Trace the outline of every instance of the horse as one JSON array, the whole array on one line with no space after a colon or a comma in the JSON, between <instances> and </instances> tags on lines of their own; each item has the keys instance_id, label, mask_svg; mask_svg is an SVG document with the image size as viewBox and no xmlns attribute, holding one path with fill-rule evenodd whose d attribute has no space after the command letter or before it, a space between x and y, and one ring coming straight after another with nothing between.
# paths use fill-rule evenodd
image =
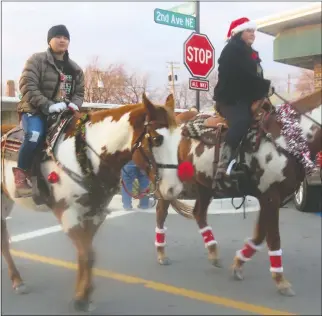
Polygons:
<instances>
[{"instance_id":1,"label":"horse","mask_svg":"<svg viewBox=\"0 0 322 316\"><path fill-rule=\"evenodd\" d=\"M166 201L160 197L157 202L156 213L155 244L157 255L157 260L160 265L167 265L171 263L165 252L166 240L166 229L164 225L167 217L170 203L177 213L189 219L195 219L208 252L208 258L212 265L218 268L222 267L218 244L212 229L207 222L207 210L213 197L244 197L248 195L256 197L260 205L260 209L252 238L247 238L243 247L237 251L231 267L234 280L244 280L243 270L245 262L251 260L255 253L262 249L265 238L268 248L268 253L270 260L270 271L278 292L282 295L289 296L296 295L291 285L285 277L282 261L282 253L279 226L279 210L281 206L289 201L304 179L305 170L299 156L295 157L289 144L295 141L299 142L301 138L288 140L286 136L292 132L292 126L296 125L294 118L297 120L305 138L308 149L313 158L321 149L321 126L290 108L288 104L284 104L280 107L281 113L269 103L265 102L268 107L262 106L263 102L253 104L252 110L254 119L253 124L239 148L239 152L236 156L236 175L239 167L249 181L242 181L240 187L246 188L242 192L232 185L233 177L222 184L216 183L214 188L213 178L220 153L223 137L228 128L227 121L216 112L214 116L206 115L196 115L188 119L177 117L177 121L182 123L181 128L182 134L178 149L179 161L188 160L194 165L195 175L188 183L196 187L196 200L193 208L178 200ZM294 119L282 120L285 113L292 113Z\"/></svg>"},{"instance_id":2,"label":"horse","mask_svg":"<svg viewBox=\"0 0 322 316\"><path fill-rule=\"evenodd\" d=\"M180 138L180 131L175 121L173 94L169 95L164 106L154 104L143 94L142 103L125 105L118 108L101 110L80 114L76 112L67 114L63 112L56 117L53 129L49 127L46 145L36 156L41 158L33 162L39 166L38 171L31 174L37 176L40 193L28 198L16 198L12 168L17 165L17 152L23 140L23 131L18 127L5 134L1 139L2 157L2 215L1 219L2 239L2 253L8 265L9 274L14 291L19 294L27 293L28 290L11 256L9 248L9 236L5 220L10 214L14 204L37 211L51 211L75 246L78 258L78 270L73 305L76 311L91 311L94 307L91 300L94 289L92 282L92 272L95 260L95 252L92 245L94 236L108 214L108 204L119 189L121 168L131 159L146 172L163 199L168 200L176 198L184 188L182 182L178 177L178 158L176 152ZM9 130L7 125L2 131Z\"/></svg>"}]
</instances>

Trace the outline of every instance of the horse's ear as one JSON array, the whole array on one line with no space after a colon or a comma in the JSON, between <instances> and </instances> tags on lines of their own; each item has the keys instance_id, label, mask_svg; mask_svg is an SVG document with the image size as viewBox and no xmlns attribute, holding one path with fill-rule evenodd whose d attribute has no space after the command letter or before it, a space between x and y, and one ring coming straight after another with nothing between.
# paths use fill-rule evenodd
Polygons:
<instances>
[{"instance_id":1,"label":"horse's ear","mask_svg":"<svg viewBox=\"0 0 322 316\"><path fill-rule=\"evenodd\" d=\"M169 108L172 111L174 111L175 107L175 104L173 94L169 94L166 100L165 107Z\"/></svg>"},{"instance_id":2,"label":"horse's ear","mask_svg":"<svg viewBox=\"0 0 322 316\"><path fill-rule=\"evenodd\" d=\"M152 116L154 118L156 114L156 109L152 102L148 99L145 93L143 93L142 98L143 104L146 109L147 112L151 120Z\"/></svg>"}]
</instances>

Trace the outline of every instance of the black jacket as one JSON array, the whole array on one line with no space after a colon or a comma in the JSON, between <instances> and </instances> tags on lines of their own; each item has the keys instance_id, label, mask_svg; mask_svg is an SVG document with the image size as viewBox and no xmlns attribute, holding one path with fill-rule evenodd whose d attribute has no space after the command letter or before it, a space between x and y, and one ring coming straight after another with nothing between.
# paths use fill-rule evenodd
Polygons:
<instances>
[{"instance_id":1,"label":"black jacket","mask_svg":"<svg viewBox=\"0 0 322 316\"><path fill-rule=\"evenodd\" d=\"M260 59L257 52L250 47L246 45L244 41L237 37L235 37L229 41L223 50L218 61L218 81L214 91L214 95L213 99L217 102L232 105L239 101L246 102L251 104L255 101L267 96L270 85L270 81L263 78L262 69L260 65L261 60Z\"/></svg>"}]
</instances>

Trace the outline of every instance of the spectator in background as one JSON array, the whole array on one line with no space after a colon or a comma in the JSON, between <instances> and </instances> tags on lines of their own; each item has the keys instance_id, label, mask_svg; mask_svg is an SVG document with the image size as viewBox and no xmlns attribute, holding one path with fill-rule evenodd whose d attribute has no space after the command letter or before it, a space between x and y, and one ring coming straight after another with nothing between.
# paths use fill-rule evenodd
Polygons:
<instances>
[{"instance_id":1,"label":"spectator in background","mask_svg":"<svg viewBox=\"0 0 322 316\"><path fill-rule=\"evenodd\" d=\"M138 178L139 186L139 192L145 191L149 184L149 179L145 173L137 167L133 161L131 161L125 165L122 170L121 175L123 181L126 188L126 190L124 189L123 184L121 190L123 207L125 210L129 210L133 209L132 202L132 197L125 191L132 192L133 188L133 182ZM150 207L149 202L149 196L145 196L140 199L138 208L142 209L146 209Z\"/></svg>"}]
</instances>

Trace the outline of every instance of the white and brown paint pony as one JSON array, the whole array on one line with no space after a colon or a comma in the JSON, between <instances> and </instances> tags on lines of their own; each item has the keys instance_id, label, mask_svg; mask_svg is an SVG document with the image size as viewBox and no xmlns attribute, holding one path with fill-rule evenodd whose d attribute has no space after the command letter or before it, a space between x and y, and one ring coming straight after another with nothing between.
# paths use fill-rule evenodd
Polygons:
<instances>
[{"instance_id":1,"label":"white and brown paint pony","mask_svg":"<svg viewBox=\"0 0 322 316\"><path fill-rule=\"evenodd\" d=\"M91 298L93 292L92 277L92 271L95 258L92 243L96 232L105 219L108 213L107 207L113 196L118 190L120 182L120 172L122 167L132 159L148 173L150 179L166 201L176 198L182 191L183 185L177 175L178 159L176 152L180 139L180 131L175 120L173 95L168 96L165 106L154 105L143 93L143 104L127 105L114 109L108 109L82 114L70 114L70 124L66 124L66 129L59 135L53 151L54 155L41 162L39 172L43 177L44 185L48 190L48 195L43 199L44 203L40 208L32 198L15 198L15 189L12 168L17 165L16 155L22 140L22 132L19 128L15 138L8 133L2 139L2 215L1 219L2 239L2 253L7 261L9 274L14 290L18 293L26 293L26 287L12 258L9 249L9 242L5 219L10 213L15 203L24 208L35 210L43 209L53 212L62 226L65 233L69 236L76 248L78 257L78 270L74 301L74 308L79 311L87 311L92 309ZM84 162L80 161L77 155L83 155ZM89 164L92 168L92 174L88 170ZM76 132L77 125L81 132ZM85 149L85 156L81 148Z\"/></svg>"},{"instance_id":2,"label":"white and brown paint pony","mask_svg":"<svg viewBox=\"0 0 322 316\"><path fill-rule=\"evenodd\" d=\"M288 143L281 134L281 124L277 122L275 110L269 114L264 114L263 119L253 126L245 141L243 148L245 165L247 165L251 183L244 192L244 194L256 197L260 204L259 214L253 236L247 239L243 247L236 252L232 268L234 277L239 280L243 279L243 266L261 247L265 239L268 247L268 253L270 260L270 270L279 292L283 295L289 296L294 295L291 285L285 278L282 261L282 251L279 228L279 210L283 202L295 192L304 178L305 173L303 167L295 157L289 154ZM182 123L182 135L178 150L179 161L191 161L195 169L195 176L191 182L196 185L197 197L193 208L177 200L169 201L159 198L156 209L156 231L155 244L157 252L157 260L162 265L171 263L165 252L166 239L164 226L168 213L169 204L180 214L188 218L195 218L208 253L208 258L214 266L221 268L222 264L218 252L218 243L214 236L212 229L207 222L207 209L213 197L231 197L236 196L234 192L229 190L229 186L216 187L213 190L212 183L219 155L220 147L213 144L208 144L199 137L191 137L195 130L191 126L187 133L186 125L199 118L195 116L184 121L179 115L176 119ZM311 156L315 157L321 149L321 126L313 123L306 117L300 116L300 124L307 140ZM213 128L215 133L221 123L223 136L227 128L223 119L219 117L212 117L204 116L205 124ZM216 195L221 192L225 195Z\"/></svg>"}]
</instances>

